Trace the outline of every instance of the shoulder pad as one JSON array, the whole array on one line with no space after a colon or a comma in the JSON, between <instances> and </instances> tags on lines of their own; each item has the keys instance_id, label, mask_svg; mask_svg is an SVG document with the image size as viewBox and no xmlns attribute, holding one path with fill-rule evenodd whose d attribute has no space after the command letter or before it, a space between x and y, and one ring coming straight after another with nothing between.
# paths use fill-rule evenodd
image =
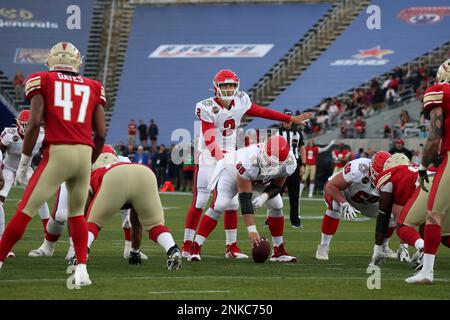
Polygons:
<instances>
[{"instance_id":1,"label":"shoulder pad","mask_svg":"<svg viewBox=\"0 0 450 320\"><path fill-rule=\"evenodd\" d=\"M241 99L247 95L246 93L242 91L238 91L237 93L237 97Z\"/></svg>"}]
</instances>

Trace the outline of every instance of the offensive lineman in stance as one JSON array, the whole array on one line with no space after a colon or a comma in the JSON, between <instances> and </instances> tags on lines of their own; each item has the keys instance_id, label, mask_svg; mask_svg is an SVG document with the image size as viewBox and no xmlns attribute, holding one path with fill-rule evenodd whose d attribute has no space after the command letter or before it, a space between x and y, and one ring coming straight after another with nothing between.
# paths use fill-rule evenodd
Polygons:
<instances>
[{"instance_id":1,"label":"offensive lineman in stance","mask_svg":"<svg viewBox=\"0 0 450 320\"><path fill-rule=\"evenodd\" d=\"M112 153L102 153L94 164L91 176L91 186L92 192L89 196L86 204L89 235L88 246L89 248L98 235L99 230L104 227L107 220L125 206L132 208L132 212L135 213L144 231L148 232L150 239L162 246L167 254L167 270L181 269L181 252L175 243L169 229L164 226L164 214L158 191L156 177L149 167L135 163L121 162ZM132 256L139 255L140 249L132 249Z\"/></svg>"},{"instance_id":2,"label":"offensive lineman in stance","mask_svg":"<svg viewBox=\"0 0 450 320\"><path fill-rule=\"evenodd\" d=\"M16 182L23 185L26 181L26 174L31 164L32 151L37 140L42 121L46 128L44 143L44 156L29 182L15 214L8 224L0 243L0 269L8 253L21 238L29 222L41 206L54 195L61 184L65 181L69 194L69 223L78 262L74 276L76 286L84 286L92 284L86 268L88 231L84 215L84 206L88 194L91 163L95 161L100 153L104 143L106 132L104 111L103 107L106 103L104 88L99 82L79 75L82 58L77 48L72 43L62 42L51 48L47 64L50 72L40 72L30 75L26 83L26 98L31 101L31 113L25 134L23 148L19 166L16 176ZM91 137L94 130L94 138Z\"/></svg>"},{"instance_id":3,"label":"offensive lineman in stance","mask_svg":"<svg viewBox=\"0 0 450 320\"><path fill-rule=\"evenodd\" d=\"M295 171L297 165L294 154L289 150L289 145L284 137L276 135L271 137L265 142L240 149L234 154L228 155L218 163L212 180L208 187L214 190L214 199L211 206L201 220L199 230L193 243L191 255L188 259L192 261L200 261L201 246L215 227L219 216L232 205L232 200L238 193L244 220L246 224L252 246L259 243L260 239L257 231L253 214L254 210L266 205L268 212L268 224L273 243L273 253L270 261L289 262L296 262L297 258L286 253L283 236L284 228L283 202L280 194L287 177ZM262 193L252 201L253 190Z\"/></svg>"}]
</instances>

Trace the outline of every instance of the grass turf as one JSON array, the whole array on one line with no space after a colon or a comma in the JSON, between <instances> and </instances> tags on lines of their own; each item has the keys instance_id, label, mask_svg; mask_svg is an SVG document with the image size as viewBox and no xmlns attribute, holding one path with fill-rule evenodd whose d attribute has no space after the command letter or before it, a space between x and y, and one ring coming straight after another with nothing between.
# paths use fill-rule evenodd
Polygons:
<instances>
[{"instance_id":1,"label":"grass turf","mask_svg":"<svg viewBox=\"0 0 450 320\"><path fill-rule=\"evenodd\" d=\"M37 216L32 220L23 237L14 249L17 258L6 260L0 274L0 299L178 299L182 300L219 299L387 299L449 299L450 251L442 245L439 250L435 268L435 284L426 286L408 285L403 280L414 273L407 264L390 259L381 269L381 290L369 290L366 285L369 274L365 273L372 253L375 221L366 219L358 222L342 222L331 244L330 258L328 262L314 260L316 248L320 239L321 221L325 206L318 198L312 200L302 199L301 206L304 229L292 229L287 218L285 226L285 239L289 253L299 258L299 263L289 264L269 262L257 265L250 260L229 260L224 257L225 250L223 224L223 219L202 248L202 262L184 262L181 270L169 272L165 268L166 256L163 249L143 235L142 250L151 258L142 266L131 266L122 258L123 248L123 233L120 227L120 218L118 213L100 233L90 252L88 268L93 285L77 290L70 290L66 288L67 264L64 259L68 245L67 233L59 240L54 256L46 258L31 258L27 256L29 250L39 247L43 238L42 224ZM177 243L181 246L185 214L192 199L191 195L174 195L169 193L160 195L165 211L166 225L170 228ZM22 189L13 189L5 205L6 216L9 220L22 193ZM244 252L250 255L250 247L241 217L239 217L239 245ZM264 213L261 209L257 215L259 234L270 237L269 229L263 228ZM390 248L398 249L398 238L394 234ZM287 215L289 204L285 201Z\"/></svg>"}]
</instances>

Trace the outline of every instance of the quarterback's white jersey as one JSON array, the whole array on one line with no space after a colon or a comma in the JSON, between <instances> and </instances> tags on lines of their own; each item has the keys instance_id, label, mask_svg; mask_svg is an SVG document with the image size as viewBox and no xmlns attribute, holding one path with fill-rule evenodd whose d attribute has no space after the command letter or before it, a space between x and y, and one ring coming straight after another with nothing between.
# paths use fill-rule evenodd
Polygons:
<instances>
[{"instance_id":1,"label":"quarterback's white jersey","mask_svg":"<svg viewBox=\"0 0 450 320\"><path fill-rule=\"evenodd\" d=\"M369 176L369 171L371 160L366 158L361 158L348 162L343 169L343 170L330 177L329 181L336 175L342 172L345 181L351 185L343 191L346 199L352 206L361 211L362 214L372 217L377 217L379 194L376 188L370 183Z\"/></svg>"},{"instance_id":2,"label":"quarterback's white jersey","mask_svg":"<svg viewBox=\"0 0 450 320\"><path fill-rule=\"evenodd\" d=\"M236 150L236 130L240 125L243 116L251 107L252 103L248 95L244 92L239 91L234 99L230 110L227 109L221 106L216 102L214 97L212 97L197 103L195 109L195 113L200 120L214 124L215 130L214 128L215 141L222 151L231 152ZM200 130L200 136L198 142L198 149L201 153L210 155L209 150L207 150L202 130Z\"/></svg>"},{"instance_id":3,"label":"quarterback's white jersey","mask_svg":"<svg viewBox=\"0 0 450 320\"><path fill-rule=\"evenodd\" d=\"M20 158L22 153L23 141L18 132L16 128L12 127L8 127L3 130L1 137L1 143L7 148L3 162L4 167L13 171L16 172L19 166ZM44 141L45 132L43 128L41 128L39 134L39 135L31 155L32 158L38 153L42 145L43 139Z\"/></svg>"}]
</instances>

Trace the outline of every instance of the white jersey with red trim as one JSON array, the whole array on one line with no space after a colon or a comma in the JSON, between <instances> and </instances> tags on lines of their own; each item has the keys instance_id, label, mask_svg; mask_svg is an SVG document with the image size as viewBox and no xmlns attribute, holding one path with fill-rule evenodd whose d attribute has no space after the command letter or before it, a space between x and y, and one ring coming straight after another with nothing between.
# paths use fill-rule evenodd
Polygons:
<instances>
[{"instance_id":1,"label":"white jersey with red trim","mask_svg":"<svg viewBox=\"0 0 450 320\"><path fill-rule=\"evenodd\" d=\"M214 133L215 137L215 141L221 150L227 152L236 151L236 129L240 126L242 118L247 111L251 108L252 103L248 95L244 92L239 91L234 99L230 109L228 110L217 103L215 98L212 97L197 103L195 109L196 116L202 121L208 122L213 124L215 128ZM206 147L205 140L201 128L198 143L198 151L210 155L209 151Z\"/></svg>"},{"instance_id":2,"label":"white jersey with red trim","mask_svg":"<svg viewBox=\"0 0 450 320\"><path fill-rule=\"evenodd\" d=\"M15 127L8 127L3 130L1 137L1 142L6 148L5 156L3 160L3 166L15 172L16 172L19 166L20 159L22 152L23 142L22 138ZM31 157L33 158L39 151L42 145L45 135L45 130L42 128L40 128L39 136L33 149Z\"/></svg>"},{"instance_id":3,"label":"white jersey with red trim","mask_svg":"<svg viewBox=\"0 0 450 320\"><path fill-rule=\"evenodd\" d=\"M264 144L261 143L242 148L234 152L226 154L224 158L218 162L211 179L208 185L208 189L213 190L215 187L223 170L229 171L228 172L227 176L231 176L233 181L235 181L238 173L243 179L252 181L256 185L264 186L269 184L271 180L289 176L295 171L297 165L295 157L292 152L290 152L285 162L275 171L267 175L261 168L261 166L258 160L258 154L263 151Z\"/></svg>"},{"instance_id":4,"label":"white jersey with red trim","mask_svg":"<svg viewBox=\"0 0 450 320\"><path fill-rule=\"evenodd\" d=\"M329 181L336 175L342 172L344 180L351 185L346 189L343 192L348 202L353 206L359 210L361 207L378 205L377 203L379 199L379 194L377 190L370 182L369 175L369 171L371 160L366 158L359 158L349 162L345 165L343 170L330 177L328 180Z\"/></svg>"}]
</instances>

